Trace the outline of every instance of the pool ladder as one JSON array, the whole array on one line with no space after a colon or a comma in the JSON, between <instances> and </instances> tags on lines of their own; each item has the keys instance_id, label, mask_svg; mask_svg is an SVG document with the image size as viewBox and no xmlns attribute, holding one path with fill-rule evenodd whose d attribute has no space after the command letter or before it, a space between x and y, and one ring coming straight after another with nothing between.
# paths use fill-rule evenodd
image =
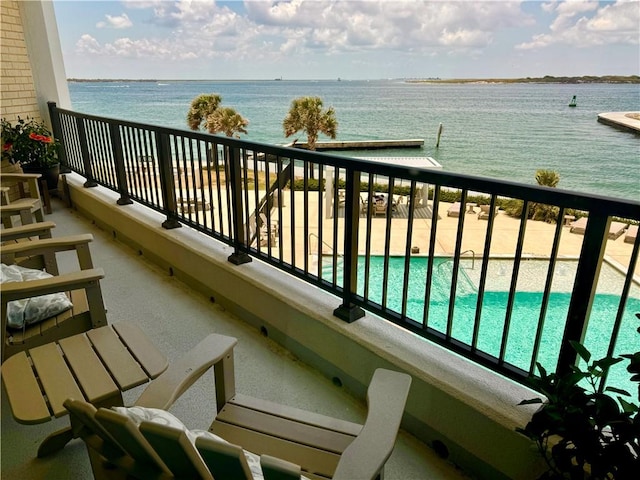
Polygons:
<instances>
[{"instance_id":1,"label":"pool ladder","mask_svg":"<svg viewBox=\"0 0 640 480\"><path fill-rule=\"evenodd\" d=\"M471 269L473 270L475 267L475 257L476 255L474 250L470 249L469 249L460 253L460 257L461 257L466 254L471 253L472 255L472 260ZM442 265L449 263L453 263L453 258L449 258L444 261L438 265L438 269L442 267Z\"/></svg>"},{"instance_id":2,"label":"pool ladder","mask_svg":"<svg viewBox=\"0 0 640 480\"><path fill-rule=\"evenodd\" d=\"M460 255L461 257L466 254L471 252L472 256L472 262L471 269L473 270L475 266L475 251L471 249L470 249L463 251Z\"/></svg>"},{"instance_id":3,"label":"pool ladder","mask_svg":"<svg viewBox=\"0 0 640 480\"><path fill-rule=\"evenodd\" d=\"M308 239L309 243L310 244L311 244L311 240L314 236L315 237L317 241L321 241L318 235L314 233L309 233ZM328 248L331 253L332 255L333 253L333 247L329 244L323 240L322 239L322 244ZM338 257L343 257L343 255L341 254L337 254Z\"/></svg>"}]
</instances>

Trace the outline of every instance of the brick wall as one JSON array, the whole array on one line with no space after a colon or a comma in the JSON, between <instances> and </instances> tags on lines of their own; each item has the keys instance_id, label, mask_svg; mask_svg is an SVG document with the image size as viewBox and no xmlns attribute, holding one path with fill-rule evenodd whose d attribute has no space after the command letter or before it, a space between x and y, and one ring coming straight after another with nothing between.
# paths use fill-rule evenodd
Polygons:
<instances>
[{"instance_id":1,"label":"brick wall","mask_svg":"<svg viewBox=\"0 0 640 480\"><path fill-rule=\"evenodd\" d=\"M1 0L0 5L0 53L1 57L0 98L0 116L12 122L19 116L23 118L27 117L40 119L41 117L38 107L32 73L27 51L19 8L18 1L12 0Z\"/></svg>"}]
</instances>

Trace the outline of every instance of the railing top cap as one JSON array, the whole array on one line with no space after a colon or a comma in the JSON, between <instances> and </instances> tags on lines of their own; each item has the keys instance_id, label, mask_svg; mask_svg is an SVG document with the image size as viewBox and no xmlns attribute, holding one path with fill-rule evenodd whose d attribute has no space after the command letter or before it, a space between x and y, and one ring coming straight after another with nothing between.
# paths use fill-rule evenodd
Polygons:
<instances>
[{"instance_id":1,"label":"railing top cap","mask_svg":"<svg viewBox=\"0 0 640 480\"><path fill-rule=\"evenodd\" d=\"M441 169L443 168L441 164L431 157L372 157L367 156L363 157L354 157L354 158L394 165L398 165L417 168L437 169Z\"/></svg>"}]
</instances>

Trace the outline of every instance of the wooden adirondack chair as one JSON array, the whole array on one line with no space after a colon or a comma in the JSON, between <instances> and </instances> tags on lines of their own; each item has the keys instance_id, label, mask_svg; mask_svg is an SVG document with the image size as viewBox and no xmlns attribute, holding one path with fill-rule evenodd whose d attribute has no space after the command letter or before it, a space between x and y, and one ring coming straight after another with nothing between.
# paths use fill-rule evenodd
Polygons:
<instances>
[{"instance_id":1,"label":"wooden adirondack chair","mask_svg":"<svg viewBox=\"0 0 640 480\"><path fill-rule=\"evenodd\" d=\"M0 210L3 225L7 228L13 227L13 217L20 216L22 226L35 221L40 222L44 222L44 212L43 205L38 187L38 179L42 176L38 174L7 173L1 173L0 180L2 191Z\"/></svg>"},{"instance_id":2,"label":"wooden adirondack chair","mask_svg":"<svg viewBox=\"0 0 640 480\"><path fill-rule=\"evenodd\" d=\"M2 332L1 353L2 361L18 352L62 338L86 331L93 328L107 324L106 315L99 280L104 277L103 269L94 269L88 244L94 238L89 234L24 242L3 246L0 256L3 264L14 265L17 261L26 257L39 258L46 271L55 277L47 279L6 283L2 285L0 318L2 322L0 330ZM35 324L25 326L22 330L10 329L7 325L7 306L10 301L39 296L57 292L65 292L73 304L71 309ZM80 271L60 275L55 257L56 252L76 251Z\"/></svg>"},{"instance_id":3,"label":"wooden adirondack chair","mask_svg":"<svg viewBox=\"0 0 640 480\"><path fill-rule=\"evenodd\" d=\"M56 227L55 222L47 221L45 222L40 222L28 224L26 225L0 229L0 241L3 245L7 245L11 242L17 242L21 240L28 239L35 237L39 239L52 238L51 230Z\"/></svg>"},{"instance_id":4,"label":"wooden adirondack chair","mask_svg":"<svg viewBox=\"0 0 640 480\"><path fill-rule=\"evenodd\" d=\"M91 460L95 478L186 478L228 479L255 480L242 448L260 456L263 477L268 480L321 479L330 478L348 480L381 478L384 464L392 452L411 381L410 375L383 369L376 370L368 389L368 413L365 424L361 425L237 394L234 387L233 349L238 340L213 333L193 350L207 353L210 359L202 359L204 353L191 354L150 383L136 403L140 408L168 408L176 398L176 379L184 372L196 370L200 373L213 366L215 374L217 414L208 431L225 440L203 432L193 439L194 433L178 427L144 421L138 424L125 414L109 409L97 409L88 403L69 399L65 404L70 413L75 434L85 441ZM192 384L192 380L184 383L180 393Z\"/></svg>"},{"instance_id":5,"label":"wooden adirondack chair","mask_svg":"<svg viewBox=\"0 0 640 480\"><path fill-rule=\"evenodd\" d=\"M47 221L45 222L40 222L14 227L0 229L0 245L3 247L24 241L28 241L32 239L45 239L52 238L51 230L56 226L54 222ZM40 269L45 269L45 263L42 256L36 255L37 256L26 257L22 259L16 259L16 264L29 268ZM54 258L56 254L51 254Z\"/></svg>"}]
</instances>

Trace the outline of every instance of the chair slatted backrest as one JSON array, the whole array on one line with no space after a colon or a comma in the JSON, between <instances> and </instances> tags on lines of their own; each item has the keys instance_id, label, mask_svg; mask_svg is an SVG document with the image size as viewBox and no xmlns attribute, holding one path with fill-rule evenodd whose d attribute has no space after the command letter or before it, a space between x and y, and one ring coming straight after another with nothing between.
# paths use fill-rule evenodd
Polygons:
<instances>
[{"instance_id":1,"label":"chair slatted backrest","mask_svg":"<svg viewBox=\"0 0 640 480\"><path fill-rule=\"evenodd\" d=\"M78 436L95 447L99 447L100 452L102 456L111 461L115 461L127 454L111 435L100 423L95 420L95 416L97 409L91 404L82 400L67 399L64 403L65 407L70 413L74 427L77 432ZM95 436L101 440L100 446L91 441L91 436Z\"/></svg>"},{"instance_id":2,"label":"chair slatted backrest","mask_svg":"<svg viewBox=\"0 0 640 480\"><path fill-rule=\"evenodd\" d=\"M236 445L221 442L208 438L200 437L196 439L195 444L203 460L215 478L234 480L252 480L252 475L245 457L242 448Z\"/></svg>"},{"instance_id":3,"label":"chair slatted backrest","mask_svg":"<svg viewBox=\"0 0 640 480\"><path fill-rule=\"evenodd\" d=\"M189 439L184 430L161 424L144 421L138 426L141 433L176 478L196 478L210 480L214 479L200 457L193 444Z\"/></svg>"},{"instance_id":4,"label":"chair slatted backrest","mask_svg":"<svg viewBox=\"0 0 640 480\"><path fill-rule=\"evenodd\" d=\"M300 466L269 455L262 455L260 458L260 463L265 480L300 480L301 476L301 470Z\"/></svg>"},{"instance_id":5,"label":"chair slatted backrest","mask_svg":"<svg viewBox=\"0 0 640 480\"><path fill-rule=\"evenodd\" d=\"M97 410L94 418L115 440L130 457L137 463L140 468L143 464L150 476L160 473L171 474L170 470L144 437L132 420L125 416L112 410L103 408Z\"/></svg>"}]
</instances>

